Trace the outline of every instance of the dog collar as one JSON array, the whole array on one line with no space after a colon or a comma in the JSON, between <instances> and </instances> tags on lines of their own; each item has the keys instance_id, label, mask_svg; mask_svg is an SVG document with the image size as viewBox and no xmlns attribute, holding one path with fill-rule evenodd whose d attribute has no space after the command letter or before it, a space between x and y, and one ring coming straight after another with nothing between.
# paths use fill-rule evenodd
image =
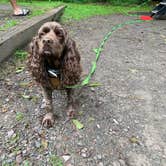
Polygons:
<instances>
[{"instance_id":1,"label":"dog collar","mask_svg":"<svg viewBox=\"0 0 166 166\"><path fill-rule=\"evenodd\" d=\"M48 69L47 71L49 76L52 77L59 78L60 76L60 70L58 69Z\"/></svg>"},{"instance_id":2,"label":"dog collar","mask_svg":"<svg viewBox=\"0 0 166 166\"><path fill-rule=\"evenodd\" d=\"M60 78L60 69L55 68L51 67L50 66L47 61L45 62L46 68L46 72L47 72L49 77L56 78Z\"/></svg>"}]
</instances>

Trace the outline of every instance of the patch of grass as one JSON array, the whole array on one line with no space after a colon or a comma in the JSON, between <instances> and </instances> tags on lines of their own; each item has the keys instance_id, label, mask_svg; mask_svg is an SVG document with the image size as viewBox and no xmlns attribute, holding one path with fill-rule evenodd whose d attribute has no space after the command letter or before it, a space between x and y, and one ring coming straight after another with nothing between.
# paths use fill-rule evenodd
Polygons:
<instances>
[{"instance_id":1,"label":"patch of grass","mask_svg":"<svg viewBox=\"0 0 166 166\"><path fill-rule=\"evenodd\" d=\"M6 20L5 24L1 26L0 27L0 31L4 31L20 23L18 22L20 21L12 20Z\"/></svg>"},{"instance_id":2,"label":"patch of grass","mask_svg":"<svg viewBox=\"0 0 166 166\"><path fill-rule=\"evenodd\" d=\"M72 3L54 2L53 1L49 2L44 2L34 1L31 3L20 3L23 5L32 7L32 15L29 17L42 14L47 11L56 7L60 5L66 5L67 7L62 17L62 21L64 21L79 20L90 17L98 15L102 15L117 14L122 13L120 14L125 14L130 11L149 11L150 9L150 7L145 5L145 6L123 6L113 6L109 4L105 5L97 4L86 4Z\"/></svg>"},{"instance_id":3,"label":"patch of grass","mask_svg":"<svg viewBox=\"0 0 166 166\"><path fill-rule=\"evenodd\" d=\"M15 54L14 55L16 59L25 60L27 56L27 52L23 50L16 50Z\"/></svg>"},{"instance_id":4,"label":"patch of grass","mask_svg":"<svg viewBox=\"0 0 166 166\"><path fill-rule=\"evenodd\" d=\"M19 5L24 6L25 6L30 9L31 9L31 14L26 18L30 18L32 17L41 15L48 11L61 5L66 5L67 7L62 17L62 21L67 22L73 20L79 20L88 18L93 16L100 15L104 15L117 14L121 13L122 14L126 14L131 11L133 12L140 11L149 11L151 10L150 6L146 5L140 6L136 5L137 6L126 6L118 5L120 6L115 6L108 4L93 4L71 3L65 3L58 1L32 1L32 3L28 2L19 2ZM6 30L11 27L16 25L20 23L19 22L15 20L7 20L5 25L4 25L1 27L0 28L1 31ZM4 2L6 1L1 0Z\"/></svg>"},{"instance_id":5,"label":"patch of grass","mask_svg":"<svg viewBox=\"0 0 166 166\"><path fill-rule=\"evenodd\" d=\"M16 163L15 162L9 163L6 161L2 161L2 166L16 166Z\"/></svg>"},{"instance_id":6,"label":"patch of grass","mask_svg":"<svg viewBox=\"0 0 166 166\"><path fill-rule=\"evenodd\" d=\"M24 117L23 113L19 112L17 112L16 115L16 120L18 121L22 121Z\"/></svg>"},{"instance_id":7,"label":"patch of grass","mask_svg":"<svg viewBox=\"0 0 166 166\"><path fill-rule=\"evenodd\" d=\"M10 144L15 144L20 138L19 133L14 134L12 137L11 137L9 141L10 141Z\"/></svg>"},{"instance_id":8,"label":"patch of grass","mask_svg":"<svg viewBox=\"0 0 166 166\"><path fill-rule=\"evenodd\" d=\"M62 161L59 157L55 155L51 155L49 158L49 163L53 166L63 166L63 162Z\"/></svg>"}]
</instances>

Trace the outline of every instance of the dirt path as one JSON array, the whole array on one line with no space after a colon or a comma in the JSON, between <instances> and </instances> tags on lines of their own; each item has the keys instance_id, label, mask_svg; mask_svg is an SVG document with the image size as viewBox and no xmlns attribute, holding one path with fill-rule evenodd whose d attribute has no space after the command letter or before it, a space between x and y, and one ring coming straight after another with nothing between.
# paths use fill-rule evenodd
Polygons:
<instances>
[{"instance_id":1,"label":"dirt path","mask_svg":"<svg viewBox=\"0 0 166 166\"><path fill-rule=\"evenodd\" d=\"M69 166L164 166L166 162L166 92L165 84L166 80L166 74L165 70L166 66L166 34L165 21L156 21L146 23L127 26L119 30L107 41L97 66L96 72L91 82L97 82L103 84L95 88L84 88L78 97L79 105L78 111L80 115L76 118L85 126L82 130L77 130L71 121L65 123L66 116L64 111L66 102L64 92L54 92L54 101L55 113L59 116L53 128L47 130L41 126L40 120L43 113L40 109L41 99L41 93L40 88L33 84L25 67L22 72L18 72L15 68L25 65L17 62L14 66L12 61L2 67L0 83L0 107L1 111L0 118L0 163L21 163L38 166L50 166L52 162L60 164L60 159L65 160L70 159L65 163ZM99 46L99 43L114 25L135 18L119 15L114 16L97 17L65 25L70 33L77 42L81 53L85 73L87 73L95 56L93 49Z\"/></svg>"}]
</instances>

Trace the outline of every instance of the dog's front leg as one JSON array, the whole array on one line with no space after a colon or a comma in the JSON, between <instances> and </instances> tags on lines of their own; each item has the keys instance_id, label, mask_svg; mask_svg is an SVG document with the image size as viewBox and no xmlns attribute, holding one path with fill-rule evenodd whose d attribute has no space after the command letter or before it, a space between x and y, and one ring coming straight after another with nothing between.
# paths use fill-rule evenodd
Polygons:
<instances>
[{"instance_id":1,"label":"dog's front leg","mask_svg":"<svg viewBox=\"0 0 166 166\"><path fill-rule=\"evenodd\" d=\"M42 108L46 110L46 112L47 112L43 118L42 123L43 126L46 127L52 127L54 123L53 107L52 102L52 90L48 88L44 87L42 87L43 91L43 97L44 97L43 101Z\"/></svg>"},{"instance_id":2,"label":"dog's front leg","mask_svg":"<svg viewBox=\"0 0 166 166\"><path fill-rule=\"evenodd\" d=\"M66 111L68 116L70 117L68 118L73 118L76 114L75 110L75 106L74 93L74 89L66 89L67 95L67 107Z\"/></svg>"}]
</instances>

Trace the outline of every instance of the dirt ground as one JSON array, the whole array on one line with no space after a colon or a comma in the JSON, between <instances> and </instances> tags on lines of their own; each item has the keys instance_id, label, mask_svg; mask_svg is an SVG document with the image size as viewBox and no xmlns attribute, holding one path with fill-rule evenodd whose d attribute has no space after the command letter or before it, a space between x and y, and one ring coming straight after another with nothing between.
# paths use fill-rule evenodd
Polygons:
<instances>
[{"instance_id":1,"label":"dirt ground","mask_svg":"<svg viewBox=\"0 0 166 166\"><path fill-rule=\"evenodd\" d=\"M0 159L1 165L11 165L15 163L18 165L51 166L62 166L61 161L67 166L165 166L166 160L166 59L166 21L155 21L135 24L126 26L115 32L105 45L97 65L97 69L91 81L102 84L97 87L87 87L77 91L77 98L79 102L78 111L79 115L76 117L85 127L79 131L71 121L66 121L66 115L64 111L66 103L66 96L64 91L54 91L54 112L58 117L54 126L49 129L41 127L41 116L45 113L40 109L42 96L40 87L33 82L24 63L11 59L1 67L0 82ZM77 22L69 23L64 25L77 43L82 57L82 61L85 73L87 74L95 57L93 49L98 47L103 38L111 29L114 25L136 18L122 15L116 15L112 16L95 17Z\"/></svg>"}]
</instances>

